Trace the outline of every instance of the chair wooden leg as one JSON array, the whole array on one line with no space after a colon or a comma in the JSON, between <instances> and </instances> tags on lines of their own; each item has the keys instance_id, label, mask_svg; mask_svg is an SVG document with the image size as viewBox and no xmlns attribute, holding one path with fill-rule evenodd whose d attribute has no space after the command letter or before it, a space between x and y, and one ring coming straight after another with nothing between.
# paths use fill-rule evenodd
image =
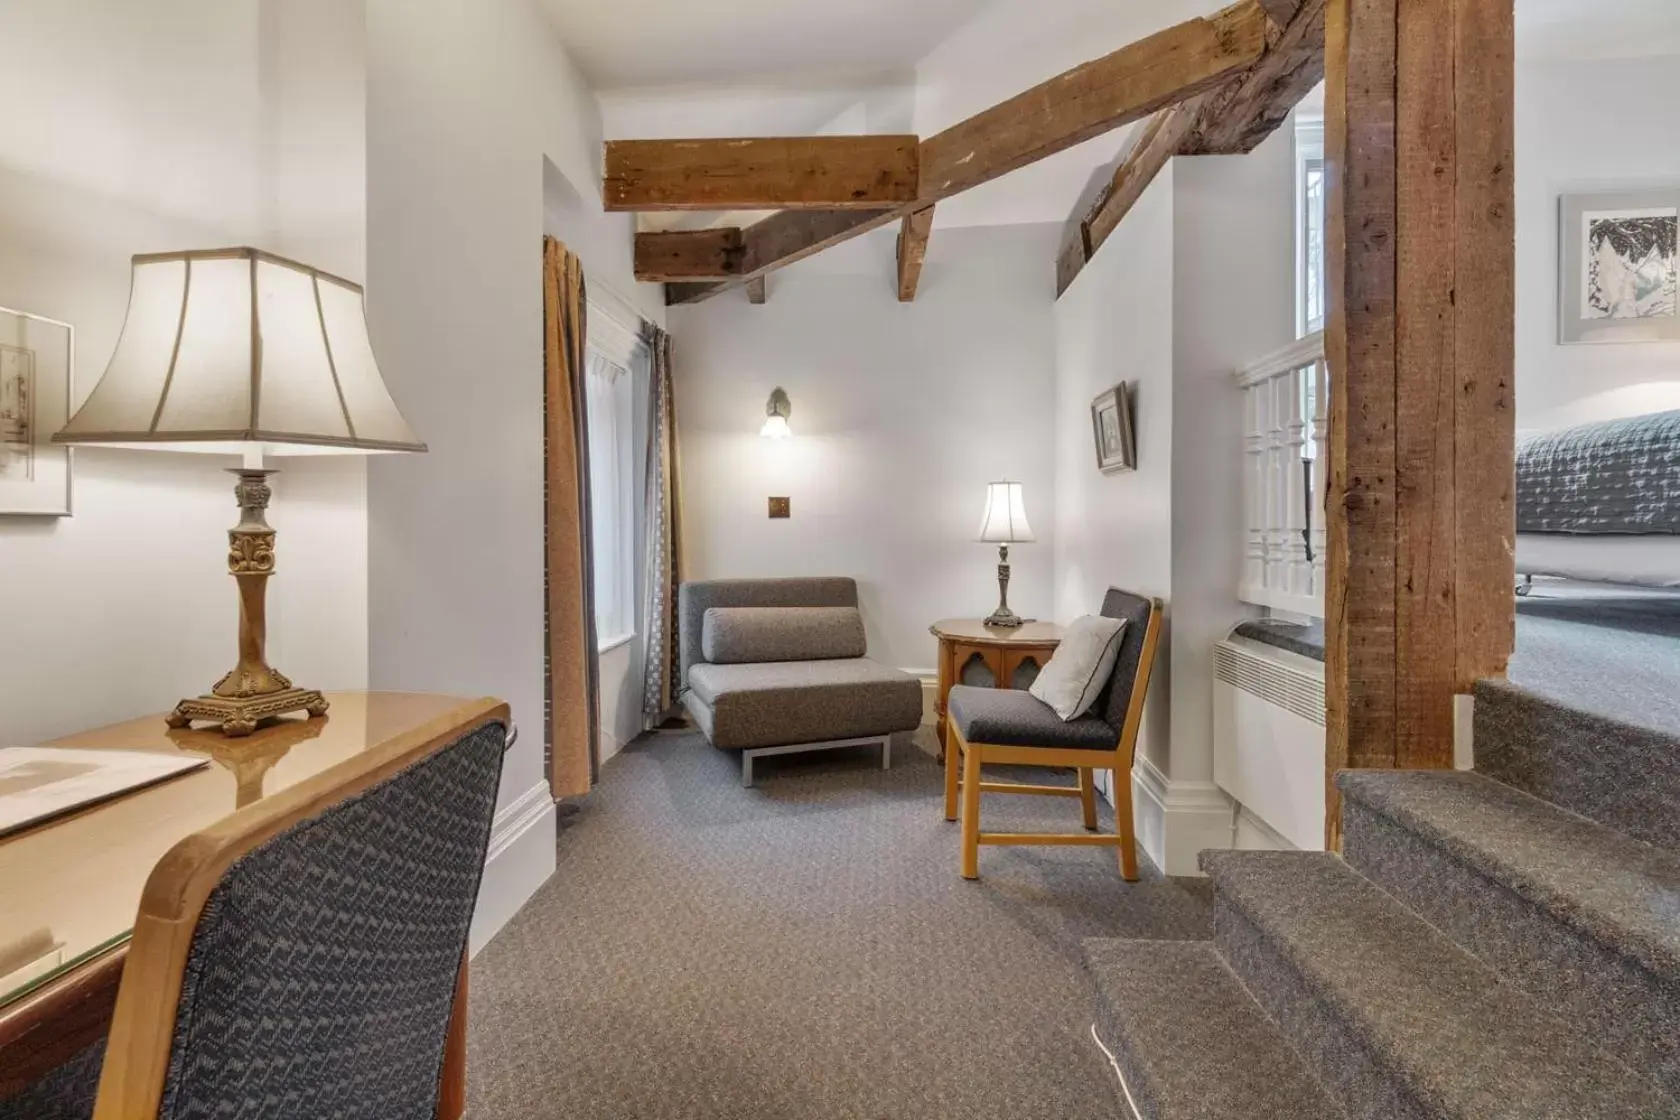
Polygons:
<instances>
[{"instance_id":1,"label":"chair wooden leg","mask_svg":"<svg viewBox=\"0 0 1680 1120\"><path fill-rule=\"evenodd\" d=\"M1116 811L1117 831L1120 838L1119 849L1119 860L1123 878L1130 883L1139 879L1136 851L1136 844L1130 774L1116 767L1112 772L1113 777L1112 796Z\"/></svg>"},{"instance_id":2,"label":"chair wooden leg","mask_svg":"<svg viewBox=\"0 0 1680 1120\"><path fill-rule=\"evenodd\" d=\"M961 824L962 845L961 872L963 878L971 880L978 879L978 859L980 823L981 765L980 751L972 747L963 751L963 776Z\"/></svg>"},{"instance_id":3,"label":"chair wooden leg","mask_svg":"<svg viewBox=\"0 0 1680 1120\"><path fill-rule=\"evenodd\" d=\"M958 818L958 800L960 759L961 751L952 745L945 750L944 757L945 779L945 820L955 822Z\"/></svg>"},{"instance_id":4,"label":"chair wooden leg","mask_svg":"<svg viewBox=\"0 0 1680 1120\"><path fill-rule=\"evenodd\" d=\"M1083 824L1088 831L1096 831L1098 827L1093 769L1081 767L1078 771L1078 777L1080 796L1083 812Z\"/></svg>"}]
</instances>

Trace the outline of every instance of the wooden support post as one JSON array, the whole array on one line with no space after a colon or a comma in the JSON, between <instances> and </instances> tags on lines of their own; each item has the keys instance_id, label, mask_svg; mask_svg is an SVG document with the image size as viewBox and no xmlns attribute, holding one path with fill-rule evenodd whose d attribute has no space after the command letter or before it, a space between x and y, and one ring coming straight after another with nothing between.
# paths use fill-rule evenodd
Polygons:
<instances>
[{"instance_id":1,"label":"wooden support post","mask_svg":"<svg viewBox=\"0 0 1680 1120\"><path fill-rule=\"evenodd\" d=\"M934 213L933 206L906 216L903 220L897 244L898 288L898 298L900 302L914 302L926 254Z\"/></svg>"},{"instance_id":2,"label":"wooden support post","mask_svg":"<svg viewBox=\"0 0 1680 1120\"><path fill-rule=\"evenodd\" d=\"M1439 768L1453 764L1453 698L1481 677L1502 675L1514 643L1514 355L1513 0L1329 0L1326 41L1330 418L1327 603L1327 781L1343 767ZM1340 845L1339 800L1328 785L1326 842Z\"/></svg>"}]
</instances>

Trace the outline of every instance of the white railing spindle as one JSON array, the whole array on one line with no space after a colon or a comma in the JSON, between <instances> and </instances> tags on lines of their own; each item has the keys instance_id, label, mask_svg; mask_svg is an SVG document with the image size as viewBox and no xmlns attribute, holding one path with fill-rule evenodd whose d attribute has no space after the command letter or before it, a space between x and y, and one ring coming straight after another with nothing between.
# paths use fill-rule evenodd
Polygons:
<instances>
[{"instance_id":1,"label":"white railing spindle","mask_svg":"<svg viewBox=\"0 0 1680 1120\"><path fill-rule=\"evenodd\" d=\"M1248 603L1322 616L1325 542L1324 507L1328 394L1328 376L1321 333L1303 339L1237 372L1237 379L1245 398L1244 557L1239 598Z\"/></svg>"}]
</instances>

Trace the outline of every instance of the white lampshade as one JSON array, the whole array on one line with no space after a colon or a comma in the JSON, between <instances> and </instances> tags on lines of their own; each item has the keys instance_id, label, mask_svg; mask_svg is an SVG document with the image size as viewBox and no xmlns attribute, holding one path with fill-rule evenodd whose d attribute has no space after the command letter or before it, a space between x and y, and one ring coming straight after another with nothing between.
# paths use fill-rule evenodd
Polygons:
<instances>
[{"instance_id":1,"label":"white lampshade","mask_svg":"<svg viewBox=\"0 0 1680 1120\"><path fill-rule=\"evenodd\" d=\"M987 543L1026 543L1035 541L1025 513L1022 483L1003 481L988 484L988 493L978 540Z\"/></svg>"},{"instance_id":2,"label":"white lampshade","mask_svg":"<svg viewBox=\"0 0 1680 1120\"><path fill-rule=\"evenodd\" d=\"M272 454L376 453L426 450L398 410L381 376L367 331L360 285L249 247L134 256L129 308L118 345L100 382L66 427L52 438L55 442L184 451L239 453L255 447Z\"/></svg>"}]
</instances>

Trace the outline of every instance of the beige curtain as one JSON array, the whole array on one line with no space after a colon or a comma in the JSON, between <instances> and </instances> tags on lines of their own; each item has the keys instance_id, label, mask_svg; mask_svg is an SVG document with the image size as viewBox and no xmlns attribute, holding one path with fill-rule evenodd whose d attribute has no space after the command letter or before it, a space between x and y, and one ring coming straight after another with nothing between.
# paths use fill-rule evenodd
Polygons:
<instances>
[{"instance_id":1,"label":"beige curtain","mask_svg":"<svg viewBox=\"0 0 1680 1120\"><path fill-rule=\"evenodd\" d=\"M649 351L648 438L645 501L646 579L644 657L644 726L651 729L664 720L674 707L684 684L680 679L677 634L677 589L683 578L681 559L681 512L678 479L677 436L670 335L652 323L644 325L643 337Z\"/></svg>"},{"instance_id":2,"label":"beige curtain","mask_svg":"<svg viewBox=\"0 0 1680 1120\"><path fill-rule=\"evenodd\" d=\"M588 793L598 776L599 669L593 612L588 465L589 459L584 388L586 323L584 278L580 260L554 238L543 238L543 281L545 324L545 595L546 671L545 754L552 793L557 799Z\"/></svg>"}]
</instances>

